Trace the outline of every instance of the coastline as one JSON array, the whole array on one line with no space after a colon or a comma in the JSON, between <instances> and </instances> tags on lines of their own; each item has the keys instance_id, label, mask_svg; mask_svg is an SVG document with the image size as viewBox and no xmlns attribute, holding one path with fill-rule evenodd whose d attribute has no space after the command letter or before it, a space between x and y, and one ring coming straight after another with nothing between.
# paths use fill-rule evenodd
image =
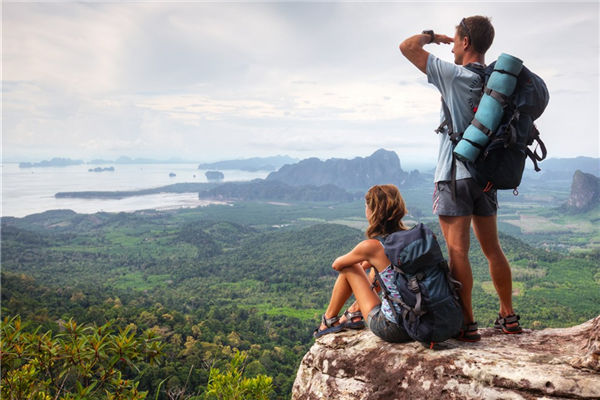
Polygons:
<instances>
[{"instance_id":1,"label":"coastline","mask_svg":"<svg viewBox=\"0 0 600 400\"><path fill-rule=\"evenodd\" d=\"M30 215L52 210L62 210L69 209L82 214L92 214L98 212L133 212L138 210L187 208L215 204L222 204L222 201L198 200L198 192L216 184L206 181L203 170L199 170L196 163L176 164L125 164L115 166L115 171L96 173L88 172L89 165L57 167L19 168L17 163L2 162L2 205L0 211L0 216L21 218ZM253 172L238 170L227 170L225 174L224 182L239 181L248 181L266 176L269 171Z\"/></svg>"}]
</instances>

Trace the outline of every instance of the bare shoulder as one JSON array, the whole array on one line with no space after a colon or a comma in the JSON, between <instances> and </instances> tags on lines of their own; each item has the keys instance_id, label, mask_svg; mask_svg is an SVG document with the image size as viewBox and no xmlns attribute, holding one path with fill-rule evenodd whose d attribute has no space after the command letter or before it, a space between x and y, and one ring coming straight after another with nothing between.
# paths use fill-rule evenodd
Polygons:
<instances>
[{"instance_id":1,"label":"bare shoulder","mask_svg":"<svg viewBox=\"0 0 600 400\"><path fill-rule=\"evenodd\" d=\"M379 240L375 239L366 239L361 242L356 246L356 250L357 250L364 254L369 255L373 255L383 250L383 247Z\"/></svg>"}]
</instances>

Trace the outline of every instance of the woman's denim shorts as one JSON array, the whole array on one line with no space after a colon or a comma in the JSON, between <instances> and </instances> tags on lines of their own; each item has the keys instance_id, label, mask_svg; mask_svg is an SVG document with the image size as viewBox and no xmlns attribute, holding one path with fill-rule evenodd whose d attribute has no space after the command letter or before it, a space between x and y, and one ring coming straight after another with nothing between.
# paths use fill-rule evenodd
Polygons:
<instances>
[{"instance_id":1,"label":"woman's denim shorts","mask_svg":"<svg viewBox=\"0 0 600 400\"><path fill-rule=\"evenodd\" d=\"M367 318L367 324L369 328L375 335L388 342L398 343L403 342L411 341L413 340L407 333L404 328L395 323L388 320L381 311L381 304L379 304L370 311Z\"/></svg>"}]
</instances>

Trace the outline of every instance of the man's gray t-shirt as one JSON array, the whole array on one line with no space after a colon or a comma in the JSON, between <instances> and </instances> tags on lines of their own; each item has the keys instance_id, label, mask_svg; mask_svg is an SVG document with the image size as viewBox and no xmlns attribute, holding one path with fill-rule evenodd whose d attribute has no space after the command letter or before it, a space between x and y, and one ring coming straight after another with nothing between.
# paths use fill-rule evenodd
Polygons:
<instances>
[{"instance_id":1,"label":"man's gray t-shirt","mask_svg":"<svg viewBox=\"0 0 600 400\"><path fill-rule=\"evenodd\" d=\"M464 132L473 118L473 110L481 94L482 84L479 75L463 67L440 59L430 53L427 62L426 70L428 82L437 87L448 107L451 115L454 130L458 132ZM435 173L434 182L451 180L452 156L452 143L445 128L444 132L440 133L440 142L437 165ZM457 160L456 179L470 178L470 174L461 161ZM442 108L440 121L445 120Z\"/></svg>"}]
</instances>

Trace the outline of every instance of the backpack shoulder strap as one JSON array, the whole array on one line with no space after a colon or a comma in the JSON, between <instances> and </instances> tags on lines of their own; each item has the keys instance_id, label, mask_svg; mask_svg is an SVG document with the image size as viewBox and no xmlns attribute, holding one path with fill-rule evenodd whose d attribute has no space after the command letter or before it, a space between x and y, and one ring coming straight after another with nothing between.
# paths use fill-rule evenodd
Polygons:
<instances>
[{"instance_id":1,"label":"backpack shoulder strap","mask_svg":"<svg viewBox=\"0 0 600 400\"><path fill-rule=\"evenodd\" d=\"M483 81L485 81L486 71L488 67L482 65L478 63L470 63L466 65L464 65L464 68L468 69L468 70L477 74L481 77Z\"/></svg>"},{"instance_id":2,"label":"backpack shoulder strap","mask_svg":"<svg viewBox=\"0 0 600 400\"><path fill-rule=\"evenodd\" d=\"M448 133L450 134L454 133L451 115L448 107L446 103L442 97L441 100L442 104L442 108L444 115L444 119L435 131L437 134L442 133L445 127L447 127Z\"/></svg>"},{"instance_id":3,"label":"backpack shoulder strap","mask_svg":"<svg viewBox=\"0 0 600 400\"><path fill-rule=\"evenodd\" d=\"M537 147L533 152L526 146L526 155L533 161L535 171L538 172L541 170L538 165L537 161L541 161L546 158L547 152L544 142L540 139L539 134L537 127L533 124L531 136L531 142L536 141L542 153L541 155L537 153Z\"/></svg>"},{"instance_id":4,"label":"backpack shoulder strap","mask_svg":"<svg viewBox=\"0 0 600 400\"><path fill-rule=\"evenodd\" d=\"M445 127L447 127L448 134L451 140L454 144L458 143L463 132L455 132L453 126L451 114L447 105L443 98L441 99L442 105L442 110L444 114L444 120L435 130L436 133L442 133ZM485 83L487 72L489 67L484 67L483 65L475 63L470 63L466 65L465 64L464 68L479 75L482 81L482 88Z\"/></svg>"}]
</instances>

